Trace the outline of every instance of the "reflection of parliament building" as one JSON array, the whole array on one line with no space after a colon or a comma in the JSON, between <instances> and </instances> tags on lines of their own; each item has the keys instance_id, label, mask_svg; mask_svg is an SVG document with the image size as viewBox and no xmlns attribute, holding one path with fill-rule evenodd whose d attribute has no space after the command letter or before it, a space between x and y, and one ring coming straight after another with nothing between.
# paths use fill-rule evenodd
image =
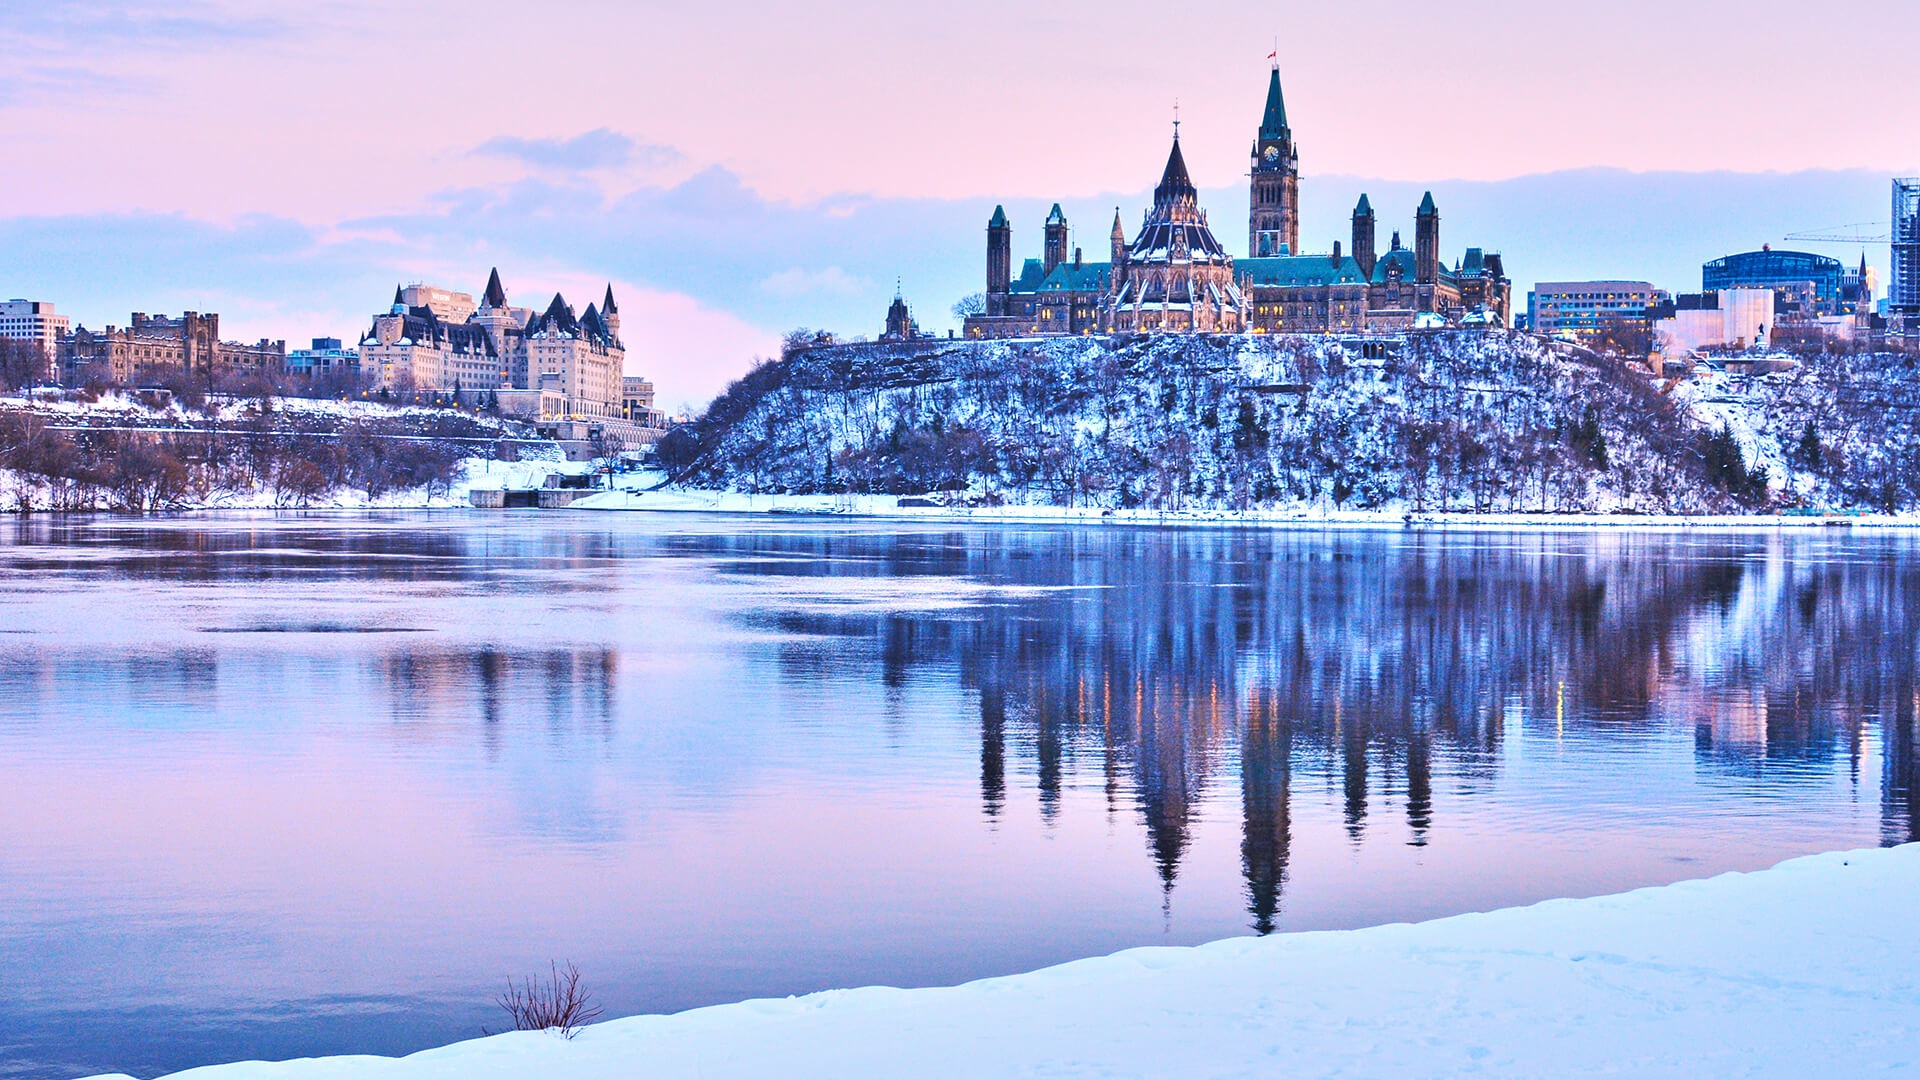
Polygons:
<instances>
[{"instance_id":1,"label":"reflection of parliament building","mask_svg":"<svg viewBox=\"0 0 1920 1080\"><path fill-rule=\"evenodd\" d=\"M997 206L988 224L985 313L966 319L964 333L970 338L1134 332L1275 333L1390 331L1437 325L1509 325L1511 285L1498 254L1471 247L1450 271L1440 257L1439 212L1429 192L1415 213L1413 249L1404 248L1397 229L1385 253L1378 252L1376 214L1363 194L1352 216L1352 248L1344 253L1337 242L1328 254L1300 254L1297 148L1290 133L1277 66L1272 71L1263 120L1253 147L1248 258L1236 261L1213 235L1182 155L1177 133L1152 205L1131 242L1116 209L1108 262L1087 262L1079 248L1068 251L1069 224L1057 203L1045 222L1043 258L1025 260L1017 278L1012 273L1012 226L1003 209Z\"/></svg>"}]
</instances>

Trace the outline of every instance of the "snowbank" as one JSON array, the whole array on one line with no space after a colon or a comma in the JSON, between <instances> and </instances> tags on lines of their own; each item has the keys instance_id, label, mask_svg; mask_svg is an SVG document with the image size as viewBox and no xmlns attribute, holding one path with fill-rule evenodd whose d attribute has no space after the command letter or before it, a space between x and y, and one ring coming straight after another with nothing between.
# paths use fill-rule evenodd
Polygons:
<instances>
[{"instance_id":1,"label":"snowbank","mask_svg":"<svg viewBox=\"0 0 1920 1080\"><path fill-rule=\"evenodd\" d=\"M613 1021L584 1030L571 1042L549 1033L511 1033L395 1059L358 1057L216 1067L176 1074L196 1080L434 1080L441 1078L817 1077L1732 1076L1772 1077L1914 1075L1920 1066L1920 921L1912 918L1912 898L1920 893L1920 845L1796 859L1766 871L1411 925L1231 940L1191 949L1143 949L953 988L848 990Z\"/></svg>"}]
</instances>

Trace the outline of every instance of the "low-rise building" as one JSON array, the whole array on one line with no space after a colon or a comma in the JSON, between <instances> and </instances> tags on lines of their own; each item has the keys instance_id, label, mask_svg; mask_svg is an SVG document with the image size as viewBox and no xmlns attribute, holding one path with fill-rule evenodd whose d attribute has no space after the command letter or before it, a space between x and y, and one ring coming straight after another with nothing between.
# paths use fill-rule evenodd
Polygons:
<instances>
[{"instance_id":1,"label":"low-rise building","mask_svg":"<svg viewBox=\"0 0 1920 1080\"><path fill-rule=\"evenodd\" d=\"M58 363L65 380L76 385L97 374L123 385L184 374L215 379L233 375L277 376L285 370L285 341L262 339L254 345L220 340L218 314L187 311L177 318L133 312L128 327L109 326L99 333L78 326L60 340Z\"/></svg>"},{"instance_id":2,"label":"low-rise building","mask_svg":"<svg viewBox=\"0 0 1920 1080\"><path fill-rule=\"evenodd\" d=\"M293 350L287 354L286 367L288 373L309 378L358 373L360 364L358 349L344 347L340 338L313 338L309 349Z\"/></svg>"},{"instance_id":3,"label":"low-rise building","mask_svg":"<svg viewBox=\"0 0 1920 1080\"><path fill-rule=\"evenodd\" d=\"M655 389L650 380L640 376L627 375L622 377L622 416L632 423L649 428L665 428L665 413L655 408Z\"/></svg>"},{"instance_id":4,"label":"low-rise building","mask_svg":"<svg viewBox=\"0 0 1920 1080\"><path fill-rule=\"evenodd\" d=\"M1528 296L1527 329L1548 336L1570 336L1588 345L1610 337L1632 336L1645 337L1650 328L1649 310L1670 299L1666 292L1645 281L1599 280L1564 282L1539 282Z\"/></svg>"},{"instance_id":5,"label":"low-rise building","mask_svg":"<svg viewBox=\"0 0 1920 1080\"><path fill-rule=\"evenodd\" d=\"M55 305L49 302L14 299L0 303L0 337L39 345L46 367L40 378L57 378L57 360L60 340L69 333L70 318L56 313Z\"/></svg>"}]
</instances>

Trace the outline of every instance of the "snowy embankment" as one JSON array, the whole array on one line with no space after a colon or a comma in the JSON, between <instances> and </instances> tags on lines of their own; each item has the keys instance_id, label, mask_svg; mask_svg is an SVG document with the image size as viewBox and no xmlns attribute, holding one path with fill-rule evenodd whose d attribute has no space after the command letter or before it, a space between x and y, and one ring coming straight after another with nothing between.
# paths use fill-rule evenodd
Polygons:
<instances>
[{"instance_id":1,"label":"snowy embankment","mask_svg":"<svg viewBox=\"0 0 1920 1080\"><path fill-rule=\"evenodd\" d=\"M1920 1073L1920 924L1912 910L1920 889L1920 845L1796 859L1766 871L1420 924L1230 940L1196 948L1148 948L953 988L848 990L613 1021L585 1029L571 1042L549 1033L510 1033L394 1059L357 1057L215 1067L177 1075L202 1080L435 1080L443 1078L890 1077L1653 1076L1850 1077Z\"/></svg>"},{"instance_id":2,"label":"snowy embankment","mask_svg":"<svg viewBox=\"0 0 1920 1080\"><path fill-rule=\"evenodd\" d=\"M570 509L581 510L780 515L831 518L878 518L926 522L982 522L1156 526L1340 527L1555 528L1765 529L1782 528L1920 528L1920 514L1813 513L1763 514L1518 513L1416 512L1403 508L1340 511L1323 506L1297 506L1241 510L1205 507L1179 511L1033 505L913 505L930 499L910 498L906 506L894 495L846 494L827 495L761 494L667 486L648 490L625 489L602 492L572 502Z\"/></svg>"}]
</instances>

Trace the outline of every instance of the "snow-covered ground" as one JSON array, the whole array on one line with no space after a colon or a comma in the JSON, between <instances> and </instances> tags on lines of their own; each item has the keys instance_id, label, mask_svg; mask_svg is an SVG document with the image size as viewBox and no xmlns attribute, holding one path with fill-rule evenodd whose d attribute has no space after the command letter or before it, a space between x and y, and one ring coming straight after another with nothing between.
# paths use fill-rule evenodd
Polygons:
<instances>
[{"instance_id":1,"label":"snow-covered ground","mask_svg":"<svg viewBox=\"0 0 1920 1080\"><path fill-rule=\"evenodd\" d=\"M1796 859L1765 871L1410 925L1229 940L1195 948L1150 948L949 988L848 990L611 1021L583 1030L571 1041L546 1032L509 1033L395 1059L349 1057L215 1067L176 1074L196 1080L512 1080L540 1078L1062 1077L1851 1077L1920 1075L1920 918L1920 845Z\"/></svg>"}]
</instances>

